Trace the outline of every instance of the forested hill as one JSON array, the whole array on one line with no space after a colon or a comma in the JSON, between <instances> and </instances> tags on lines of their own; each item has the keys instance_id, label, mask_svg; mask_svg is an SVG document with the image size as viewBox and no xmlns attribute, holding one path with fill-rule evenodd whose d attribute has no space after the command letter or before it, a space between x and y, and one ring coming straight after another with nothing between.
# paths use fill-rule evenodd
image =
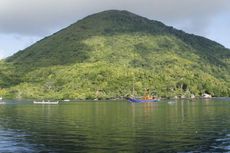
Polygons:
<instances>
[{"instance_id":1,"label":"forested hill","mask_svg":"<svg viewBox=\"0 0 230 153\"><path fill-rule=\"evenodd\" d=\"M1 62L0 72L4 77L0 77L0 84L1 90L6 96L28 98L49 98L60 99L64 98L83 99L120 97L131 94L133 78L135 81L134 87L137 95L143 95L144 89L146 88L150 89L151 93L162 97L187 96L194 94L198 96L205 92L217 96L230 96L230 50L219 44L206 38L183 32L172 27L167 26L160 22L151 20L134 14L127 11L110 10L91 15L50 36L43 39L22 51L21 51Z\"/></svg>"}]
</instances>

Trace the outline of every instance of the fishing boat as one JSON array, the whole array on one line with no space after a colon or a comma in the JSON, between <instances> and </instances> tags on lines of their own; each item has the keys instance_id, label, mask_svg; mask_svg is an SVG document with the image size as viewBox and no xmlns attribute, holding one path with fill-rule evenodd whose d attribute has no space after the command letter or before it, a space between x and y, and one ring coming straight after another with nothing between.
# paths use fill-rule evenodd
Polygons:
<instances>
[{"instance_id":1,"label":"fishing boat","mask_svg":"<svg viewBox=\"0 0 230 153\"><path fill-rule=\"evenodd\" d=\"M159 99L140 99L132 98L128 98L128 101L131 102L141 103L146 102L158 102L161 100Z\"/></svg>"},{"instance_id":2,"label":"fishing boat","mask_svg":"<svg viewBox=\"0 0 230 153\"><path fill-rule=\"evenodd\" d=\"M128 97L127 100L130 102L140 103L151 102L158 102L161 100L159 99L154 96L149 96L152 95L148 92L150 92L148 88L146 88L144 94L143 98L137 98L133 95L135 95L134 92L135 94L134 84L133 82L133 89L132 96L131 97L133 98ZM134 83L134 78L133 81Z\"/></svg>"},{"instance_id":3,"label":"fishing boat","mask_svg":"<svg viewBox=\"0 0 230 153\"><path fill-rule=\"evenodd\" d=\"M58 101L33 101L34 104L58 104L60 102Z\"/></svg>"},{"instance_id":4,"label":"fishing boat","mask_svg":"<svg viewBox=\"0 0 230 153\"><path fill-rule=\"evenodd\" d=\"M134 86L134 82L133 85L133 89L132 96L131 97L133 98L128 97L127 100L130 102L140 103L149 102L158 102L161 100L153 96L150 96L149 91L149 89L145 89L144 95L142 99L140 97L139 99L134 96L135 91Z\"/></svg>"}]
</instances>

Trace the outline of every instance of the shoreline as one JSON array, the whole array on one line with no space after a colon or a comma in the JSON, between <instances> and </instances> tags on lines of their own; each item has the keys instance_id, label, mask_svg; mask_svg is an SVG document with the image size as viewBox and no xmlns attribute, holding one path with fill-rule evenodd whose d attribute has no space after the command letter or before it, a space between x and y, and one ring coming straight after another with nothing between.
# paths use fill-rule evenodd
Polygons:
<instances>
[{"instance_id":1,"label":"shoreline","mask_svg":"<svg viewBox=\"0 0 230 153\"><path fill-rule=\"evenodd\" d=\"M118 98L120 99L116 98L117 99L111 98L113 99L68 99L68 101L61 99L62 100L58 99L55 100L59 100L58 101L63 103L74 102L113 102L111 101L115 102L122 101L127 101L127 99L125 98ZM201 97L198 97L194 98L161 98L159 99L164 101L167 100L204 100L221 99L230 99L230 97L215 97L207 98ZM4 99L4 103L6 101L10 101L14 100L19 101L26 101L30 102L33 101L31 102L38 100L42 100L40 99L25 99L27 98L23 99L24 98L20 99L15 99L8 98ZM49 100L51 100L52 101L56 99L49 99ZM48 99L45 99L43 100L48 100Z\"/></svg>"}]
</instances>

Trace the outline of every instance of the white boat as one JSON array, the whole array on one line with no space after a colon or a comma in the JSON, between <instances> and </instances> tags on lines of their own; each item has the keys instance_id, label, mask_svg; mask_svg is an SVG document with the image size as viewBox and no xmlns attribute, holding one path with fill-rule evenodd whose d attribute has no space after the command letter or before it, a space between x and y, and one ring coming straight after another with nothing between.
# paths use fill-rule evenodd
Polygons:
<instances>
[{"instance_id":1,"label":"white boat","mask_svg":"<svg viewBox=\"0 0 230 153\"><path fill-rule=\"evenodd\" d=\"M33 101L34 104L58 104L60 102L58 101Z\"/></svg>"},{"instance_id":2,"label":"white boat","mask_svg":"<svg viewBox=\"0 0 230 153\"><path fill-rule=\"evenodd\" d=\"M6 104L6 102L2 101L0 101L0 106L2 104Z\"/></svg>"}]
</instances>

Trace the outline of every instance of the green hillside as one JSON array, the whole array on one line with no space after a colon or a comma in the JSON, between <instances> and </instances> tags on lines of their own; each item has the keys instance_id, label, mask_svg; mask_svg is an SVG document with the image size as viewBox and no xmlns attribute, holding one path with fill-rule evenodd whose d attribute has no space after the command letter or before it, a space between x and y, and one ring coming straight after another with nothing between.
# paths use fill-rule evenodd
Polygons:
<instances>
[{"instance_id":1,"label":"green hillside","mask_svg":"<svg viewBox=\"0 0 230 153\"><path fill-rule=\"evenodd\" d=\"M217 96L230 96L230 50L215 42L199 36L188 34L184 32L165 25L160 22L147 19L126 11L120 11L112 10L95 14L87 17L52 35L41 40L29 47L2 61L0 70L1 76L0 81L1 93L8 97L25 98L46 98L61 99L65 98L80 99L109 98L115 98L125 96L131 94L133 83L135 88L136 95L143 95L144 89L149 88L152 94L164 97L185 96L189 97L192 93L198 96L205 92Z\"/></svg>"}]
</instances>

